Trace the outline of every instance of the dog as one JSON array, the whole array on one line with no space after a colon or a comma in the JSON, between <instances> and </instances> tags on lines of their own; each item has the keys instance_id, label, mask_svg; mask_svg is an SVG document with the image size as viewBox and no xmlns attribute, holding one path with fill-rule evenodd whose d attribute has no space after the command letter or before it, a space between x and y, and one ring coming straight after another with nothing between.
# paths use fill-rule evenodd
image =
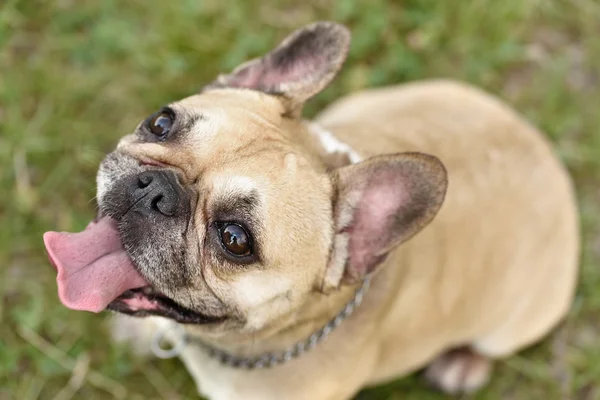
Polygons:
<instances>
[{"instance_id":1,"label":"dog","mask_svg":"<svg viewBox=\"0 0 600 400\"><path fill-rule=\"evenodd\" d=\"M571 305L578 277L580 242L576 200L570 177L543 134L501 101L479 89L451 80L430 80L365 90L337 100L312 121L302 118L303 104L326 87L340 71L350 46L350 30L335 22L319 21L295 31L264 57L249 61L202 88L199 93L164 106L139 124L101 163L97 177L98 216L82 233L46 232L44 239L49 258L56 268L59 297L66 307L93 312L115 310L114 333L164 357L179 355L197 385L199 394L213 400L258 399L350 399L363 389L424 369L429 383L447 393L472 393L489 380L493 363L542 339L563 320ZM164 339L174 347L165 350Z\"/></svg>"}]
</instances>

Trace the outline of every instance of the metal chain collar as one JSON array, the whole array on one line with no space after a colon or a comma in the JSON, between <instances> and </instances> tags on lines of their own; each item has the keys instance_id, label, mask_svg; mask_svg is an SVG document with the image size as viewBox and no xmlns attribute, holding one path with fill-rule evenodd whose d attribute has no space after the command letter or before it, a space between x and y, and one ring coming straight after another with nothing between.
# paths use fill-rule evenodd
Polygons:
<instances>
[{"instance_id":1,"label":"metal chain collar","mask_svg":"<svg viewBox=\"0 0 600 400\"><path fill-rule=\"evenodd\" d=\"M366 278L363 282L360 288L356 291L354 296L335 317L319 330L315 332L303 341L299 342L285 350L277 352L269 352L262 355L253 357L239 357L213 347L199 341L195 340L211 358L218 360L222 364L233 368L248 369L253 369L268 368L279 365L298 357L307 352L326 339L332 331L336 329L344 320L348 318L361 303L370 283L370 279ZM158 331L151 346L153 352L157 357L164 358L169 358L174 357L180 354L188 343L188 339L182 327L179 331L179 340L175 346L171 349L167 350L161 348L159 344L167 331Z\"/></svg>"}]
</instances>

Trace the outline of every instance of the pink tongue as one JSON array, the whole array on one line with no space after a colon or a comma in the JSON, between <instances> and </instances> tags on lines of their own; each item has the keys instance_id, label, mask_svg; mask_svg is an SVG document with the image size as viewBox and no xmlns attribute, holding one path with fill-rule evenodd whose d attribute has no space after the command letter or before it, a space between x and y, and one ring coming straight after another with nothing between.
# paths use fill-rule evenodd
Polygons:
<instances>
[{"instance_id":1,"label":"pink tongue","mask_svg":"<svg viewBox=\"0 0 600 400\"><path fill-rule=\"evenodd\" d=\"M57 279L59 298L66 307L76 310L99 312L105 309L107 305L128 290L149 285L136 269L120 243L119 234L114 220L106 217L101 219L97 223L91 222L84 231L79 233L51 232L46 232L43 238L50 260L58 271Z\"/></svg>"}]
</instances>

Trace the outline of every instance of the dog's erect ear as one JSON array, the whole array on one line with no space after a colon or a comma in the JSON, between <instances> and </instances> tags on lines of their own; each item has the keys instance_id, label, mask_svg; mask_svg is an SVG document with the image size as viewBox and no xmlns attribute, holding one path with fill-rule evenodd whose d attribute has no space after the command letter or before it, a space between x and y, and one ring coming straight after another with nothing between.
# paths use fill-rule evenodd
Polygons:
<instances>
[{"instance_id":1,"label":"dog's erect ear","mask_svg":"<svg viewBox=\"0 0 600 400\"><path fill-rule=\"evenodd\" d=\"M337 192L334 204L334 218L335 234L333 248L323 284L323 290L335 288L341 283L354 283L360 281L377 267L392 249L415 234L431 221L442 205L447 187L447 173L441 162L435 157L418 153L401 153L397 154L373 157L362 162L341 168L334 172L333 181Z\"/></svg>"},{"instance_id":2,"label":"dog's erect ear","mask_svg":"<svg viewBox=\"0 0 600 400\"><path fill-rule=\"evenodd\" d=\"M294 32L289 36L278 46L264 57L246 62L235 69L232 73L221 75L212 83L207 86L202 90L208 90L218 88L247 88L281 96L285 101L290 113L298 110L305 101L326 87L333 79L341 67L346 58L350 42L350 33L347 28L342 25L331 22L316 22Z\"/></svg>"}]
</instances>

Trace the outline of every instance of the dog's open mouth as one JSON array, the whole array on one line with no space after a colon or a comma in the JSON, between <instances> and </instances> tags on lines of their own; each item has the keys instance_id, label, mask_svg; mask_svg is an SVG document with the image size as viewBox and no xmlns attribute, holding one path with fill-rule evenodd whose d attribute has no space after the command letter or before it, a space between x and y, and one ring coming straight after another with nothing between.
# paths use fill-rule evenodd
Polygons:
<instances>
[{"instance_id":1,"label":"dog's open mouth","mask_svg":"<svg viewBox=\"0 0 600 400\"><path fill-rule=\"evenodd\" d=\"M135 316L144 316L155 315L167 317L181 323L202 324L221 322L226 318L209 316L191 310L180 305L166 296L154 290L153 286L145 286L145 287L128 290L121 295L107 306L107 309Z\"/></svg>"},{"instance_id":2,"label":"dog's open mouth","mask_svg":"<svg viewBox=\"0 0 600 400\"><path fill-rule=\"evenodd\" d=\"M110 218L106 217L89 224L85 230L79 233L51 232L44 233L44 241L50 261L58 271L57 280L59 298L66 307L76 310L98 312L108 309L136 316L158 315L170 318L182 323L209 323L223 321L223 317L208 316L186 308L156 290L139 272L122 246L116 222Z\"/></svg>"}]
</instances>

